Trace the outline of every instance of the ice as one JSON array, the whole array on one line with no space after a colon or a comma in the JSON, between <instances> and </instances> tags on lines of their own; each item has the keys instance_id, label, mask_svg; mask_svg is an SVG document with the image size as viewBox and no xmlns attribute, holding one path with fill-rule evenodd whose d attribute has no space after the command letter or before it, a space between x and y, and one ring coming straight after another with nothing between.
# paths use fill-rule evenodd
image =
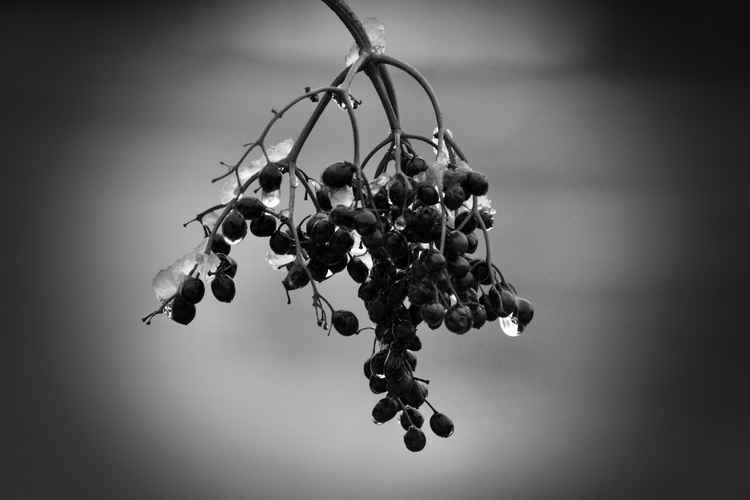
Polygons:
<instances>
[{"instance_id":1,"label":"ice","mask_svg":"<svg viewBox=\"0 0 750 500\"><path fill-rule=\"evenodd\" d=\"M217 256L213 254L206 254L202 251L205 249L207 239L205 237L194 249L179 258L166 268L159 271L154 278L152 282L152 287L158 300L162 302L166 300L175 294L186 277L196 268L205 281L209 270L213 270L218 266L219 260Z\"/></svg>"},{"instance_id":2,"label":"ice","mask_svg":"<svg viewBox=\"0 0 750 500\"><path fill-rule=\"evenodd\" d=\"M498 319L501 331L506 335L510 337L516 337L520 335L517 318L514 316L506 316L508 317Z\"/></svg>"},{"instance_id":3,"label":"ice","mask_svg":"<svg viewBox=\"0 0 750 500\"><path fill-rule=\"evenodd\" d=\"M373 263L372 258L369 252L367 252L359 256L359 258L370 270L373 266Z\"/></svg>"},{"instance_id":4,"label":"ice","mask_svg":"<svg viewBox=\"0 0 750 500\"><path fill-rule=\"evenodd\" d=\"M437 155L438 151L437 150L437 146L439 142L437 135L438 133L438 127L434 127L432 135L432 141L435 146L432 148L433 154ZM444 156L447 165L447 160L449 156L447 146L447 140L443 145L442 152L441 150L441 155L438 155L438 159L440 156ZM450 130L446 128L445 132L445 136L450 138L454 138Z\"/></svg>"},{"instance_id":5,"label":"ice","mask_svg":"<svg viewBox=\"0 0 750 500\"><path fill-rule=\"evenodd\" d=\"M382 174L375 179L370 182L370 189L373 195L380 191L384 187L386 186L392 177L386 174Z\"/></svg>"},{"instance_id":6,"label":"ice","mask_svg":"<svg viewBox=\"0 0 750 500\"><path fill-rule=\"evenodd\" d=\"M277 254L271 250L266 251L266 261L274 270L278 270L280 267L295 261L295 255L283 254L284 255Z\"/></svg>"},{"instance_id":7,"label":"ice","mask_svg":"<svg viewBox=\"0 0 750 500\"><path fill-rule=\"evenodd\" d=\"M265 156L261 153L250 161L250 165L244 164L239 167L236 175L232 174L222 181L220 185L220 203L227 203L236 197L239 193L239 187L246 182L263 167L267 164ZM291 150L294 144L294 140L289 138L266 148L269 160L272 162L277 162L287 157ZM239 185L236 178L239 177Z\"/></svg>"},{"instance_id":8,"label":"ice","mask_svg":"<svg viewBox=\"0 0 750 500\"><path fill-rule=\"evenodd\" d=\"M266 207L271 208L278 206L281 200L280 195L280 190L276 190L270 192L262 191L261 198L260 198L262 202Z\"/></svg>"},{"instance_id":9,"label":"ice","mask_svg":"<svg viewBox=\"0 0 750 500\"><path fill-rule=\"evenodd\" d=\"M156 297L159 302L164 302L176 293L179 286L170 268L166 268L159 271L153 279L152 283L152 287Z\"/></svg>"},{"instance_id":10,"label":"ice","mask_svg":"<svg viewBox=\"0 0 750 500\"><path fill-rule=\"evenodd\" d=\"M361 237L360 233L355 230L350 233L352 235L354 242L351 250L350 251L351 256L361 256L367 253L367 249L362 243Z\"/></svg>"},{"instance_id":11,"label":"ice","mask_svg":"<svg viewBox=\"0 0 750 500\"><path fill-rule=\"evenodd\" d=\"M218 221L221 210L216 210L203 216L202 223L210 228L214 227Z\"/></svg>"},{"instance_id":12,"label":"ice","mask_svg":"<svg viewBox=\"0 0 750 500\"><path fill-rule=\"evenodd\" d=\"M386 48L385 29L383 24L377 18L369 17L364 19L363 25L372 46L373 54L383 54ZM349 50L345 59L345 65L349 66L355 62L359 56L359 47L355 42Z\"/></svg>"},{"instance_id":13,"label":"ice","mask_svg":"<svg viewBox=\"0 0 750 500\"><path fill-rule=\"evenodd\" d=\"M332 206L342 205L348 207L352 205L354 201L354 195L353 190L351 186L346 186L341 188L335 189L330 189L329 194L330 199Z\"/></svg>"}]
</instances>

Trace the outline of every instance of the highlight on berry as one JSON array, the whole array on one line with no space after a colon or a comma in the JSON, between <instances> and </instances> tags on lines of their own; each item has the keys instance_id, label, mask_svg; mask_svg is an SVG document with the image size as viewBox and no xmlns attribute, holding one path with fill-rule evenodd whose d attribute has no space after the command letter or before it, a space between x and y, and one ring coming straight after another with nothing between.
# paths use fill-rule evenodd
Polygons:
<instances>
[{"instance_id":1,"label":"highlight on berry","mask_svg":"<svg viewBox=\"0 0 750 500\"><path fill-rule=\"evenodd\" d=\"M329 334L334 330L342 336L372 335L372 349L363 364L369 390L379 397L371 411L372 419L378 425L397 418L405 433L403 438L406 449L417 453L426 447L424 408L432 412L428 423L433 434L444 439L454 434L454 422L429 402L428 380L416 376L417 353L429 336L449 332L462 336L496 322L496 330L514 337L524 332L534 317L534 306L505 277L492 257L489 232L495 225L495 212L488 197L490 188L487 176L473 167L446 126L439 102L428 81L411 65L385 54L384 27L371 17L363 26L340 0L324 0L344 21L357 42L348 54L346 67L326 86L307 88L283 107L273 109L269 120L256 139L248 143L235 163L221 163L225 170L211 181L219 186L218 203L198 213L183 225L199 227L202 239L195 248L155 275L152 286L160 306L142 319L145 323L162 314L183 326L193 322L208 288L216 301L230 304L242 290L242 277L238 277L238 262L230 256L232 248L253 236L265 240L267 262L280 273L279 286L288 303L304 289L311 293L315 323ZM298 158L312 130L332 99L348 113L355 153L329 165L312 165L319 177ZM408 74L426 91L437 125L429 136L405 131L389 71L394 69ZM363 72L373 85L388 118L389 130L366 155L361 155L356 108L369 105L353 98L349 91L353 79ZM301 125L299 137L270 145L267 135L290 108L305 103L315 104L309 121ZM322 285L337 274L352 278L351 292L363 303L365 315L332 305L322 292ZM284 187L286 206L279 210Z\"/></svg>"}]
</instances>

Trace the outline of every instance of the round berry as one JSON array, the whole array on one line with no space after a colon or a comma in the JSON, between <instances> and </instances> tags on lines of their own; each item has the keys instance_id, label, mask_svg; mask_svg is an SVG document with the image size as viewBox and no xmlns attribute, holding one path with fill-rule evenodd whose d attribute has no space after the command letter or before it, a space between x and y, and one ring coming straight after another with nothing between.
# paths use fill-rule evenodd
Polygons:
<instances>
[{"instance_id":1,"label":"round berry","mask_svg":"<svg viewBox=\"0 0 750 500\"><path fill-rule=\"evenodd\" d=\"M404 430L408 430L410 426L414 426L418 428L421 428L424 422L424 418L420 412L416 409L408 406L406 406L402 411L400 418L401 425Z\"/></svg>"},{"instance_id":2,"label":"round berry","mask_svg":"<svg viewBox=\"0 0 750 500\"><path fill-rule=\"evenodd\" d=\"M455 224L456 228L461 227L461 232L468 235L474 231L477 227L477 221L472 212L467 210L463 210L458 213L455 218Z\"/></svg>"},{"instance_id":3,"label":"round berry","mask_svg":"<svg viewBox=\"0 0 750 500\"><path fill-rule=\"evenodd\" d=\"M264 192L272 192L278 190L280 187L282 179L282 173L276 164L270 163L264 166L259 175L259 183Z\"/></svg>"},{"instance_id":4,"label":"round berry","mask_svg":"<svg viewBox=\"0 0 750 500\"><path fill-rule=\"evenodd\" d=\"M356 257L351 259L347 265L347 270L351 278L357 283L364 283L367 278L369 274L369 270L366 265L362 260Z\"/></svg>"},{"instance_id":5,"label":"round berry","mask_svg":"<svg viewBox=\"0 0 750 500\"><path fill-rule=\"evenodd\" d=\"M404 435L404 442L408 450L414 452L418 452L424 449L426 442L426 437L424 433L419 429L417 427L411 426Z\"/></svg>"},{"instance_id":6,"label":"round berry","mask_svg":"<svg viewBox=\"0 0 750 500\"><path fill-rule=\"evenodd\" d=\"M387 380L383 377L377 376L373 376L369 378L369 386L371 391L375 394L379 394L387 392L388 388L388 384Z\"/></svg>"},{"instance_id":7,"label":"round berry","mask_svg":"<svg viewBox=\"0 0 750 500\"><path fill-rule=\"evenodd\" d=\"M211 287L213 294L217 300L228 303L232 301L235 296L236 292L235 284L232 278L225 274L222 273L215 276L211 283Z\"/></svg>"},{"instance_id":8,"label":"round berry","mask_svg":"<svg viewBox=\"0 0 750 500\"><path fill-rule=\"evenodd\" d=\"M359 326L357 317L352 312L345 310L337 310L333 312L332 319L332 323L337 332L344 336L350 336L358 332Z\"/></svg>"},{"instance_id":9,"label":"round berry","mask_svg":"<svg viewBox=\"0 0 750 500\"><path fill-rule=\"evenodd\" d=\"M247 233L248 227L244 217L238 210L232 210L225 218L222 224L222 232L225 238L232 242L236 242L244 238Z\"/></svg>"},{"instance_id":10,"label":"round berry","mask_svg":"<svg viewBox=\"0 0 750 500\"><path fill-rule=\"evenodd\" d=\"M464 334L472 327L473 319L470 309L466 305L457 304L449 309L445 316L445 326L451 331L457 334Z\"/></svg>"},{"instance_id":11,"label":"round berry","mask_svg":"<svg viewBox=\"0 0 750 500\"><path fill-rule=\"evenodd\" d=\"M462 255L465 254L468 248L468 240L465 234L455 230L448 233L446 236L444 251L449 257Z\"/></svg>"},{"instance_id":12,"label":"round berry","mask_svg":"<svg viewBox=\"0 0 750 500\"><path fill-rule=\"evenodd\" d=\"M533 319L534 311L533 304L527 299L518 297L517 302L517 314L519 323L524 326L528 325Z\"/></svg>"},{"instance_id":13,"label":"round berry","mask_svg":"<svg viewBox=\"0 0 750 500\"><path fill-rule=\"evenodd\" d=\"M468 254L472 254L477 250L479 242L478 238L476 237L474 233L470 233L472 234L467 234L467 240L468 244L466 252Z\"/></svg>"},{"instance_id":14,"label":"round berry","mask_svg":"<svg viewBox=\"0 0 750 500\"><path fill-rule=\"evenodd\" d=\"M296 262L289 267L287 275L282 282L282 283L286 290L295 290L306 286L309 282L309 276L304 266Z\"/></svg>"},{"instance_id":15,"label":"round berry","mask_svg":"<svg viewBox=\"0 0 750 500\"><path fill-rule=\"evenodd\" d=\"M250 225L250 230L253 235L260 237L270 237L276 230L276 219L268 214L262 214L260 217L253 219Z\"/></svg>"},{"instance_id":16,"label":"round berry","mask_svg":"<svg viewBox=\"0 0 750 500\"><path fill-rule=\"evenodd\" d=\"M231 247L224 238L221 234L215 233L211 239L211 251L216 254L221 254L228 255L231 249Z\"/></svg>"},{"instance_id":17,"label":"round berry","mask_svg":"<svg viewBox=\"0 0 750 500\"><path fill-rule=\"evenodd\" d=\"M348 162L337 162L327 167L323 173L321 179L324 184L332 188L341 188L352 184L354 165Z\"/></svg>"},{"instance_id":18,"label":"round berry","mask_svg":"<svg viewBox=\"0 0 750 500\"><path fill-rule=\"evenodd\" d=\"M330 247L333 252L340 255L349 252L352 248L354 244L354 239L350 232L343 228L338 228L333 234L330 239Z\"/></svg>"},{"instance_id":19,"label":"round berry","mask_svg":"<svg viewBox=\"0 0 750 500\"><path fill-rule=\"evenodd\" d=\"M455 278L460 278L464 276L469 273L470 269L470 265L467 259L463 257L459 256L454 258L447 261L447 270L450 275Z\"/></svg>"},{"instance_id":20,"label":"round berry","mask_svg":"<svg viewBox=\"0 0 750 500\"><path fill-rule=\"evenodd\" d=\"M472 314L472 324L473 328L478 329L482 327L486 323L487 319L487 314L485 309L483 305L475 303L470 307Z\"/></svg>"},{"instance_id":21,"label":"round berry","mask_svg":"<svg viewBox=\"0 0 750 500\"><path fill-rule=\"evenodd\" d=\"M307 262L307 267L313 279L318 282L321 282L326 279L328 272L328 266L320 260L312 259Z\"/></svg>"},{"instance_id":22,"label":"round berry","mask_svg":"<svg viewBox=\"0 0 750 500\"><path fill-rule=\"evenodd\" d=\"M372 233L377 227L377 217L370 209L359 209L354 216L355 227L360 234L365 235Z\"/></svg>"},{"instance_id":23,"label":"round berry","mask_svg":"<svg viewBox=\"0 0 750 500\"><path fill-rule=\"evenodd\" d=\"M249 196L238 199L235 207L245 219L254 219L262 215L265 211L265 207L261 200L255 197Z\"/></svg>"},{"instance_id":24,"label":"round berry","mask_svg":"<svg viewBox=\"0 0 750 500\"><path fill-rule=\"evenodd\" d=\"M437 190L434 186L429 184L423 183L418 186L416 194L418 199L425 205L433 205L439 202L439 194Z\"/></svg>"},{"instance_id":25,"label":"round berry","mask_svg":"<svg viewBox=\"0 0 750 500\"><path fill-rule=\"evenodd\" d=\"M425 304L421 306L421 316L431 329L436 329L441 325L446 312L444 307L436 301L435 303Z\"/></svg>"},{"instance_id":26,"label":"round berry","mask_svg":"<svg viewBox=\"0 0 750 500\"><path fill-rule=\"evenodd\" d=\"M435 412L430 419L430 426L433 431L437 436L445 438L450 437L454 432L454 425L450 418L443 414L439 412Z\"/></svg>"},{"instance_id":27,"label":"round berry","mask_svg":"<svg viewBox=\"0 0 750 500\"><path fill-rule=\"evenodd\" d=\"M293 237L286 232L279 230L272 234L269 240L269 245L272 251L277 254L282 255L287 253L293 248L294 242Z\"/></svg>"},{"instance_id":28,"label":"round berry","mask_svg":"<svg viewBox=\"0 0 750 500\"><path fill-rule=\"evenodd\" d=\"M428 166L424 159L418 156L411 158L402 157L402 170L404 174L411 177L416 175L427 170Z\"/></svg>"},{"instance_id":29,"label":"round berry","mask_svg":"<svg viewBox=\"0 0 750 500\"><path fill-rule=\"evenodd\" d=\"M466 199L465 193L463 189L460 185L456 184L446 188L444 192L443 201L446 207L451 210L457 210L463 204Z\"/></svg>"},{"instance_id":30,"label":"round berry","mask_svg":"<svg viewBox=\"0 0 750 500\"><path fill-rule=\"evenodd\" d=\"M232 278L236 277L237 269L238 269L236 261L232 258L225 254L220 253L216 256L221 260L216 270L216 274L224 274Z\"/></svg>"},{"instance_id":31,"label":"round berry","mask_svg":"<svg viewBox=\"0 0 750 500\"><path fill-rule=\"evenodd\" d=\"M316 191L315 195L318 203L321 209L328 211L332 209L332 205L329 194L325 190L321 189Z\"/></svg>"},{"instance_id":32,"label":"round berry","mask_svg":"<svg viewBox=\"0 0 750 500\"><path fill-rule=\"evenodd\" d=\"M463 184L470 195L478 196L482 196L487 194L489 185L486 178L483 174L473 171L468 173L466 180Z\"/></svg>"},{"instance_id":33,"label":"round berry","mask_svg":"<svg viewBox=\"0 0 750 500\"><path fill-rule=\"evenodd\" d=\"M341 205L337 205L330 213L330 218L333 223L337 226L344 226L348 228L355 228L355 219L354 217L356 213L354 209Z\"/></svg>"},{"instance_id":34,"label":"round berry","mask_svg":"<svg viewBox=\"0 0 750 500\"><path fill-rule=\"evenodd\" d=\"M205 292L205 287L203 281L197 278L189 276L183 282L180 287L179 293L181 297L192 304L196 304L200 302L204 296Z\"/></svg>"},{"instance_id":35,"label":"round berry","mask_svg":"<svg viewBox=\"0 0 750 500\"><path fill-rule=\"evenodd\" d=\"M196 310L195 305L179 295L173 299L171 306L171 319L176 322L185 325L189 324L194 318L196 314Z\"/></svg>"},{"instance_id":36,"label":"round berry","mask_svg":"<svg viewBox=\"0 0 750 500\"><path fill-rule=\"evenodd\" d=\"M499 311L500 317L506 317L515 313L517 308L516 296L512 292L505 288L503 288L500 293L500 296L502 305Z\"/></svg>"},{"instance_id":37,"label":"round berry","mask_svg":"<svg viewBox=\"0 0 750 500\"><path fill-rule=\"evenodd\" d=\"M377 402L372 411L372 416L375 422L379 423L383 423L388 421L394 417L398 411L398 404L393 398L386 397Z\"/></svg>"}]
</instances>

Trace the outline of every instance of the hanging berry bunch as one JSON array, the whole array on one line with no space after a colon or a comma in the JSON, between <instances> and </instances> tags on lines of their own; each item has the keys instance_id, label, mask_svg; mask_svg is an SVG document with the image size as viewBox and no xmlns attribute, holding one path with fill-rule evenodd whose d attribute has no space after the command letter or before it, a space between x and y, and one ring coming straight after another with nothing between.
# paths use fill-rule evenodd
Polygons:
<instances>
[{"instance_id":1,"label":"hanging berry bunch","mask_svg":"<svg viewBox=\"0 0 750 500\"><path fill-rule=\"evenodd\" d=\"M207 286L218 301L231 303L236 293L237 262L230 256L232 247L251 235L268 240L267 262L284 272L281 283L290 304L292 291L310 287L317 325L346 337L372 330L372 351L364 362L364 375L372 392L383 397L372 408L372 420L381 424L399 416L406 448L415 452L425 448L423 404L433 411L428 423L435 435L445 438L453 434L455 424L428 401L428 380L416 376L417 353L423 346L417 330L445 329L460 336L496 320L505 334L517 337L533 319L533 306L506 279L492 260L488 231L493 227L495 214L486 195L489 189L486 176L470 167L466 157L445 127L438 101L429 83L410 65L384 54L383 26L370 18L362 25L345 4L337 0L323 0L344 22L357 42L347 58L347 66L327 87L306 90L281 109L272 109L272 117L256 140L246 145L241 157L212 182L221 182L221 201L184 224L199 223L205 235L199 246L156 275L153 285L160 307L142 319L147 323L162 312L185 326L193 320ZM353 138L353 156L324 167L318 181L300 166L298 158L304 143L331 99L348 112ZM430 138L403 131L388 65L404 71L420 84L432 103L437 126ZM389 134L360 161L360 138L354 109L361 104L348 93L354 76L363 71L375 88L390 125ZM334 307L321 293L319 285L338 273L346 273L357 285L357 296L363 301L371 326L361 328L360 319L351 311ZM267 147L267 134L289 109L306 100L318 103L296 141L289 140ZM303 218L295 202L300 186L311 206ZM420 142L431 146L435 159L423 158L414 146ZM370 176L365 173L366 165L378 154L381 159ZM280 211L282 185L288 185L288 206ZM253 150L259 150L258 158L247 160Z\"/></svg>"}]
</instances>

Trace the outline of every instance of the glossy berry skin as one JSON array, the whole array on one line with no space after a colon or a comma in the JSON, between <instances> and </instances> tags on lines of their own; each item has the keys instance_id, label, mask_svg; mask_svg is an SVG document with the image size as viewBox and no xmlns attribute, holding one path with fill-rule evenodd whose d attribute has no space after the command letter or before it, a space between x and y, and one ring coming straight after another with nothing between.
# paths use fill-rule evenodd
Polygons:
<instances>
[{"instance_id":1,"label":"glossy berry skin","mask_svg":"<svg viewBox=\"0 0 750 500\"><path fill-rule=\"evenodd\" d=\"M211 251L216 254L221 254L228 255L231 250L231 246L226 241L222 235L217 233L212 236L211 243Z\"/></svg>"},{"instance_id":2,"label":"glossy berry skin","mask_svg":"<svg viewBox=\"0 0 750 500\"><path fill-rule=\"evenodd\" d=\"M236 292L235 284L232 278L225 274L217 274L211 282L211 288L214 295L217 300L228 303L232 301L235 296Z\"/></svg>"},{"instance_id":3,"label":"glossy berry skin","mask_svg":"<svg viewBox=\"0 0 750 500\"><path fill-rule=\"evenodd\" d=\"M250 196L239 199L235 206L236 210L246 219L250 220L261 216L265 211L265 207L261 200L255 197Z\"/></svg>"},{"instance_id":4,"label":"glossy berry skin","mask_svg":"<svg viewBox=\"0 0 750 500\"><path fill-rule=\"evenodd\" d=\"M324 184L332 188L341 188L352 184L354 166L348 162L337 162L327 167L323 173L321 179Z\"/></svg>"},{"instance_id":5,"label":"glossy berry skin","mask_svg":"<svg viewBox=\"0 0 750 500\"><path fill-rule=\"evenodd\" d=\"M281 255L288 253L292 248L294 244L294 241L292 237L284 231L279 230L274 232L271 236L269 240L269 246L274 253Z\"/></svg>"},{"instance_id":6,"label":"glossy berry skin","mask_svg":"<svg viewBox=\"0 0 750 500\"><path fill-rule=\"evenodd\" d=\"M185 325L189 324L194 318L196 314L196 309L194 304L186 300L179 295L173 300L171 307L171 319L176 322Z\"/></svg>"},{"instance_id":7,"label":"glossy berry skin","mask_svg":"<svg viewBox=\"0 0 750 500\"><path fill-rule=\"evenodd\" d=\"M239 241L245 237L247 233L248 227L245 219L240 212L236 210L232 210L223 221L222 226L222 232L227 239L233 242Z\"/></svg>"},{"instance_id":8,"label":"glossy berry skin","mask_svg":"<svg viewBox=\"0 0 750 500\"><path fill-rule=\"evenodd\" d=\"M306 286L309 282L309 277L304 267L295 261L289 268L287 275L282 282L282 283L286 290L295 290Z\"/></svg>"},{"instance_id":9,"label":"glossy berry skin","mask_svg":"<svg viewBox=\"0 0 750 500\"><path fill-rule=\"evenodd\" d=\"M422 184L417 187L417 199L425 205L433 205L439 202L439 195L437 190L434 186L427 184Z\"/></svg>"},{"instance_id":10,"label":"glossy berry skin","mask_svg":"<svg viewBox=\"0 0 750 500\"><path fill-rule=\"evenodd\" d=\"M188 302L192 304L196 304L200 302L204 296L205 292L205 287L203 281L197 278L188 276L180 286L179 295Z\"/></svg>"},{"instance_id":11,"label":"glossy berry skin","mask_svg":"<svg viewBox=\"0 0 750 500\"><path fill-rule=\"evenodd\" d=\"M364 262L356 257L351 259L347 265L347 270L349 274L353 281L357 283L364 283L367 278L369 274L369 270Z\"/></svg>"},{"instance_id":12,"label":"glossy berry skin","mask_svg":"<svg viewBox=\"0 0 750 500\"><path fill-rule=\"evenodd\" d=\"M450 437L454 432L454 425L451 419L438 411L431 416L430 421L430 426L433 431L437 436L445 438Z\"/></svg>"},{"instance_id":13,"label":"glossy berry skin","mask_svg":"<svg viewBox=\"0 0 750 500\"><path fill-rule=\"evenodd\" d=\"M435 303L425 304L421 307L421 316L431 329L437 328L441 325L445 315L445 308L441 304Z\"/></svg>"},{"instance_id":14,"label":"glossy berry skin","mask_svg":"<svg viewBox=\"0 0 750 500\"><path fill-rule=\"evenodd\" d=\"M449 232L446 236L445 245L445 253L450 257L456 257L465 254L468 248L468 240L465 234L459 231L454 231Z\"/></svg>"},{"instance_id":15,"label":"glossy berry skin","mask_svg":"<svg viewBox=\"0 0 750 500\"><path fill-rule=\"evenodd\" d=\"M355 227L360 234L365 235L372 233L377 227L377 217L370 209L362 209L357 211L357 212L354 216Z\"/></svg>"},{"instance_id":16,"label":"glossy berry skin","mask_svg":"<svg viewBox=\"0 0 750 500\"><path fill-rule=\"evenodd\" d=\"M270 163L264 166L259 175L259 183L264 192L272 192L278 190L280 187L282 179L282 173L276 164Z\"/></svg>"},{"instance_id":17,"label":"glossy berry skin","mask_svg":"<svg viewBox=\"0 0 750 500\"><path fill-rule=\"evenodd\" d=\"M470 272L470 265L467 259L461 256L457 256L447 262L447 268L448 272L452 277L457 278L461 278Z\"/></svg>"},{"instance_id":18,"label":"glossy berry skin","mask_svg":"<svg viewBox=\"0 0 750 500\"><path fill-rule=\"evenodd\" d=\"M388 388L388 384L387 380L383 377L376 376L372 376L369 380L369 385L370 389L373 394L381 394L387 392Z\"/></svg>"},{"instance_id":19,"label":"glossy berry skin","mask_svg":"<svg viewBox=\"0 0 750 500\"><path fill-rule=\"evenodd\" d=\"M517 302L517 314L519 323L525 326L529 324L532 321L534 313L533 304L527 299L518 297Z\"/></svg>"},{"instance_id":20,"label":"glossy berry skin","mask_svg":"<svg viewBox=\"0 0 750 500\"><path fill-rule=\"evenodd\" d=\"M359 328L359 323L357 317L352 312L344 310L337 310L333 312L332 319L332 323L337 332L344 336L350 336L356 334Z\"/></svg>"},{"instance_id":21,"label":"glossy berry skin","mask_svg":"<svg viewBox=\"0 0 750 500\"><path fill-rule=\"evenodd\" d=\"M379 423L383 423L389 421L395 416L399 409L398 404L394 399L387 397L377 402L372 411L372 416L375 421Z\"/></svg>"},{"instance_id":22,"label":"glossy berry skin","mask_svg":"<svg viewBox=\"0 0 750 500\"><path fill-rule=\"evenodd\" d=\"M403 410L400 417L400 421L401 425L404 430L408 430L410 426L414 426L418 428L421 428L424 422L424 418L420 412L416 409L408 406L405 406Z\"/></svg>"},{"instance_id":23,"label":"glossy berry skin","mask_svg":"<svg viewBox=\"0 0 750 500\"><path fill-rule=\"evenodd\" d=\"M418 156L414 156L416 157L410 159L406 158L402 159L402 170L405 175L412 177L426 170L427 170L428 166L424 159Z\"/></svg>"},{"instance_id":24,"label":"glossy berry skin","mask_svg":"<svg viewBox=\"0 0 750 500\"><path fill-rule=\"evenodd\" d=\"M505 317L510 316L516 312L516 307L517 307L515 295L510 291L504 288L500 291L500 295L502 306L499 311L499 317Z\"/></svg>"},{"instance_id":25,"label":"glossy berry skin","mask_svg":"<svg viewBox=\"0 0 750 500\"><path fill-rule=\"evenodd\" d=\"M265 214L253 220L250 225L250 230L253 235L260 237L270 237L276 230L276 219L268 214Z\"/></svg>"},{"instance_id":26,"label":"glossy berry skin","mask_svg":"<svg viewBox=\"0 0 750 500\"><path fill-rule=\"evenodd\" d=\"M455 185L447 188L444 193L443 200L446 207L451 210L457 210L464 202L466 198L464 191L460 185Z\"/></svg>"},{"instance_id":27,"label":"glossy berry skin","mask_svg":"<svg viewBox=\"0 0 750 500\"><path fill-rule=\"evenodd\" d=\"M457 304L449 309L444 318L446 328L451 331L457 334L464 334L472 327L473 319L470 309L464 305Z\"/></svg>"},{"instance_id":28,"label":"glossy berry skin","mask_svg":"<svg viewBox=\"0 0 750 500\"><path fill-rule=\"evenodd\" d=\"M411 426L404 435L404 442L408 450L414 452L418 452L424 449L426 442L426 437L424 433L419 429L417 427Z\"/></svg>"}]
</instances>

